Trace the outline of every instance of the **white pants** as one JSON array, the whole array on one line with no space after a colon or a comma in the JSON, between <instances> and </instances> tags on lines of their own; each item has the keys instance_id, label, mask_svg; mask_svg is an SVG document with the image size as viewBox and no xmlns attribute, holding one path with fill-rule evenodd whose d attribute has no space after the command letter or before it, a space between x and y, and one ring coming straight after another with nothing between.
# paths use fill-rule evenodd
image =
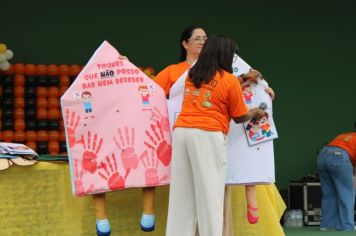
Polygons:
<instances>
[{"instance_id":1,"label":"white pants","mask_svg":"<svg viewBox=\"0 0 356 236\"><path fill-rule=\"evenodd\" d=\"M225 135L221 132L214 132L191 128L175 128L173 136L173 150L171 168L171 179L169 197L169 203L166 236L194 236L196 232L196 225L198 224L200 235L205 236L221 236L223 231L224 188L225 188L227 158L226 151L226 140Z\"/></svg>"}]
</instances>

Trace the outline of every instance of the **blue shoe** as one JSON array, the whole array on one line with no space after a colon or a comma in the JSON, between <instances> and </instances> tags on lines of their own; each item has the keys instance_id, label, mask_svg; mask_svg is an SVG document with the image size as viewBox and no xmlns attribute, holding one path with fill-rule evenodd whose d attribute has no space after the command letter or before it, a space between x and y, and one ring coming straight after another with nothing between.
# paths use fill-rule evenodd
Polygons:
<instances>
[{"instance_id":1,"label":"blue shoe","mask_svg":"<svg viewBox=\"0 0 356 236\"><path fill-rule=\"evenodd\" d=\"M141 221L141 230L145 232L150 232L154 230L155 228L155 215L153 214L142 214Z\"/></svg>"},{"instance_id":2,"label":"blue shoe","mask_svg":"<svg viewBox=\"0 0 356 236\"><path fill-rule=\"evenodd\" d=\"M96 226L97 236L110 236L111 233L109 221L106 219L102 220L96 220Z\"/></svg>"}]
</instances>

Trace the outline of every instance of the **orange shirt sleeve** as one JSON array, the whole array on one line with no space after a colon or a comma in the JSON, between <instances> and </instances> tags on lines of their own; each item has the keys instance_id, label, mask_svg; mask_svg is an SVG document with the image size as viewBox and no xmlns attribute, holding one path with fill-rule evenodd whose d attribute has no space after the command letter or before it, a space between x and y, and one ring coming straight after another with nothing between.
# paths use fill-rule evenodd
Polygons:
<instances>
[{"instance_id":1,"label":"orange shirt sleeve","mask_svg":"<svg viewBox=\"0 0 356 236\"><path fill-rule=\"evenodd\" d=\"M236 79L234 79L233 82L228 91L227 103L228 107L227 106L229 116L232 117L239 117L245 115L248 111L247 105L246 107L243 97L242 92L242 90L239 81Z\"/></svg>"},{"instance_id":2,"label":"orange shirt sleeve","mask_svg":"<svg viewBox=\"0 0 356 236\"><path fill-rule=\"evenodd\" d=\"M170 88L171 88L173 84L172 83L170 76L170 67L167 67L160 72L157 75L154 79L154 80L165 92L166 96L168 96Z\"/></svg>"}]
</instances>

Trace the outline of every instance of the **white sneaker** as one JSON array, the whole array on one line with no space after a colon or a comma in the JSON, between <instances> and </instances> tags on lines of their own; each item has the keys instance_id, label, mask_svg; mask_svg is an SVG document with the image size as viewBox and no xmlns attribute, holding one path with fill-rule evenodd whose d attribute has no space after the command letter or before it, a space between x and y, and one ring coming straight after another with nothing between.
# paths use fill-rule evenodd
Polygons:
<instances>
[{"instance_id":1,"label":"white sneaker","mask_svg":"<svg viewBox=\"0 0 356 236\"><path fill-rule=\"evenodd\" d=\"M336 231L336 229L332 228L326 228L320 227L320 231Z\"/></svg>"}]
</instances>

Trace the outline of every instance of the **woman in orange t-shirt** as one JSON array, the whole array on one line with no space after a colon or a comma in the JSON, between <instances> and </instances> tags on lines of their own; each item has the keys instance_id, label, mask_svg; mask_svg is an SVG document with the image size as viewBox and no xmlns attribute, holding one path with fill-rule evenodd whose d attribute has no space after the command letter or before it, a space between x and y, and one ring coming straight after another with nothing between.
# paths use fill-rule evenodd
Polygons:
<instances>
[{"instance_id":1,"label":"woman in orange t-shirt","mask_svg":"<svg viewBox=\"0 0 356 236\"><path fill-rule=\"evenodd\" d=\"M317 165L320 178L322 193L321 213L322 217L320 226L320 230L329 230L352 231L356 229L354 219L355 193L355 179L353 169L355 169L356 159L356 132L350 132L348 133L340 134L324 147L320 153L317 160Z\"/></svg>"},{"instance_id":2,"label":"woman in orange t-shirt","mask_svg":"<svg viewBox=\"0 0 356 236\"><path fill-rule=\"evenodd\" d=\"M231 119L238 123L244 122L254 117L260 119L265 114L263 110L256 108L248 110L244 102L239 82L232 74L232 61L236 47L234 41L219 35L213 35L206 42L195 65L191 68L185 84L182 110L174 126L173 141L173 150L171 168L171 177L167 226L166 235L172 236L193 235L196 231L197 223L200 235L223 235L223 210L227 160L226 151L226 138L229 128L229 123Z\"/></svg>"}]
</instances>

